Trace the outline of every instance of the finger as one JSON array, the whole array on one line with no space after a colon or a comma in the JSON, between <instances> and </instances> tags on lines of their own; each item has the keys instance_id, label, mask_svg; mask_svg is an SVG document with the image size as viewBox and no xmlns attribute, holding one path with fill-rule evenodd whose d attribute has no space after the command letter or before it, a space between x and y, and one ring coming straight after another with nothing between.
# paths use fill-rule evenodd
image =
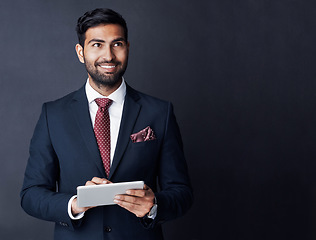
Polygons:
<instances>
[{"instance_id":1,"label":"finger","mask_svg":"<svg viewBox=\"0 0 316 240\"><path fill-rule=\"evenodd\" d=\"M141 206L144 208L149 209L153 206L154 200L151 198L144 198L136 197L128 195L116 195L114 199L114 202L117 203L126 203L136 206Z\"/></svg>"},{"instance_id":2,"label":"finger","mask_svg":"<svg viewBox=\"0 0 316 240\"><path fill-rule=\"evenodd\" d=\"M114 202L125 202L137 205L143 204L141 203L143 202L141 198L127 195L116 195L114 199Z\"/></svg>"},{"instance_id":3,"label":"finger","mask_svg":"<svg viewBox=\"0 0 316 240\"><path fill-rule=\"evenodd\" d=\"M146 196L146 192L147 191L143 190L129 189L131 190L127 190L126 193L127 194L133 196L141 197L145 197Z\"/></svg>"},{"instance_id":4,"label":"finger","mask_svg":"<svg viewBox=\"0 0 316 240\"><path fill-rule=\"evenodd\" d=\"M126 194L140 197L154 197L154 194L152 190L146 185L144 185L144 189L143 190L137 189L130 189L126 191Z\"/></svg>"},{"instance_id":5,"label":"finger","mask_svg":"<svg viewBox=\"0 0 316 240\"><path fill-rule=\"evenodd\" d=\"M121 201L115 200L114 200L119 206L133 213L138 217L142 217L146 215L150 210L150 206L138 205L128 202Z\"/></svg>"},{"instance_id":6,"label":"finger","mask_svg":"<svg viewBox=\"0 0 316 240\"><path fill-rule=\"evenodd\" d=\"M108 184L112 183L112 182L106 179L103 179L102 184Z\"/></svg>"},{"instance_id":7,"label":"finger","mask_svg":"<svg viewBox=\"0 0 316 240\"><path fill-rule=\"evenodd\" d=\"M91 181L87 181L85 185L86 186L97 185L95 183Z\"/></svg>"},{"instance_id":8,"label":"finger","mask_svg":"<svg viewBox=\"0 0 316 240\"><path fill-rule=\"evenodd\" d=\"M106 178L93 177L91 181L95 183L96 184L106 184L111 183L109 180L105 179Z\"/></svg>"}]
</instances>

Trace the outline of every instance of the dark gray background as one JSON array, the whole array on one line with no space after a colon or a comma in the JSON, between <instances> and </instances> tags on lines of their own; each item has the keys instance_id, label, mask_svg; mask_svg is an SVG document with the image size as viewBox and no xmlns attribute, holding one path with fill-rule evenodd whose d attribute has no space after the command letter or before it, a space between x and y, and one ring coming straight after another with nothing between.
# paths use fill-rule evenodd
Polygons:
<instances>
[{"instance_id":1,"label":"dark gray background","mask_svg":"<svg viewBox=\"0 0 316 240\"><path fill-rule=\"evenodd\" d=\"M315 54L316 4L310 0L219 0L201 1L183 0L163 1L135 0L92 1L82 0L52 1L30 0L0 0L0 31L1 75L0 86L1 126L0 149L1 153L0 184L0 239L23 240L52 239L53 224L32 218L23 212L19 204L19 193L28 156L28 146L43 102L56 99L82 86L87 78L84 67L76 58L74 47L77 41L74 29L77 18L86 11L99 7L109 7L121 13L126 19L129 27L131 47L129 66L125 76L128 83L139 90L174 103L175 111L182 133L190 173L195 193L195 202L191 210L183 218L164 224L165 239L197 240L212 239L230 240L243 239L315 239L316 213L316 152L315 119L316 85Z\"/></svg>"}]
</instances>

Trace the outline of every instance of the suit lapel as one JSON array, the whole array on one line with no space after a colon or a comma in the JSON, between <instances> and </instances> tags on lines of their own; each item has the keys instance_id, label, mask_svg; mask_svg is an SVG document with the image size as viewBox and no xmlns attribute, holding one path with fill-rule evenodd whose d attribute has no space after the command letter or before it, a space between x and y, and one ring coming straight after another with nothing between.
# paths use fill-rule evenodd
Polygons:
<instances>
[{"instance_id":1,"label":"suit lapel","mask_svg":"<svg viewBox=\"0 0 316 240\"><path fill-rule=\"evenodd\" d=\"M130 135L131 135L141 107L137 102L139 98L139 96L136 91L127 85L125 101L122 116L119 134L117 142L114 156L112 164L110 171L109 179L111 178L117 169L119 165L123 155L130 140Z\"/></svg>"},{"instance_id":2,"label":"suit lapel","mask_svg":"<svg viewBox=\"0 0 316 240\"><path fill-rule=\"evenodd\" d=\"M89 108L87 99L84 86L82 88L77 91L73 99L71 106L74 116L78 125L79 130L89 151L91 155L91 159L90 159L93 163L97 165L97 167L99 170L101 175L99 175L105 177L105 173L104 169L100 155L92 125L91 120L89 113Z\"/></svg>"}]
</instances>

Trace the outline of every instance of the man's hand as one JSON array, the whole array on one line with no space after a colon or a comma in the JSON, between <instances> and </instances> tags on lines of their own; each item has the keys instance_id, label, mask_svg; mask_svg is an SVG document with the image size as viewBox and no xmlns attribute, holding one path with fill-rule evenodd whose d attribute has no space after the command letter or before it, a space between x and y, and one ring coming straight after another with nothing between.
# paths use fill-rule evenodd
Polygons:
<instances>
[{"instance_id":1,"label":"man's hand","mask_svg":"<svg viewBox=\"0 0 316 240\"><path fill-rule=\"evenodd\" d=\"M95 207L81 207L81 208L77 206L77 198L76 198L72 201L71 205L71 209L72 213L74 216L78 214L86 211ZM104 178L93 177L91 181L87 181L85 185L86 186L92 185L107 184L111 183L110 181Z\"/></svg>"},{"instance_id":2,"label":"man's hand","mask_svg":"<svg viewBox=\"0 0 316 240\"><path fill-rule=\"evenodd\" d=\"M142 190L128 190L127 189L126 194L120 195L116 195L114 201L116 203L120 206L133 213L138 217L144 217L150 210L154 204L154 200L155 196L152 190L146 185L144 185L144 189Z\"/></svg>"}]
</instances>

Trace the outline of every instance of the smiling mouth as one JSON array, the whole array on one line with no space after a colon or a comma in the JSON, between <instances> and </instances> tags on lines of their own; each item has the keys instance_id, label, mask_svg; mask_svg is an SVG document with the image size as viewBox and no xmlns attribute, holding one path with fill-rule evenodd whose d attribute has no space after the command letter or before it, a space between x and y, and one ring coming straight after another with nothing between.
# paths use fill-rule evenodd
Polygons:
<instances>
[{"instance_id":1,"label":"smiling mouth","mask_svg":"<svg viewBox=\"0 0 316 240\"><path fill-rule=\"evenodd\" d=\"M106 64L102 63L104 64L98 64L99 67L105 70L106 70L106 72L110 73L115 72L117 65L118 64Z\"/></svg>"},{"instance_id":2,"label":"smiling mouth","mask_svg":"<svg viewBox=\"0 0 316 240\"><path fill-rule=\"evenodd\" d=\"M107 69L112 69L116 67L115 65L98 65L102 68Z\"/></svg>"}]
</instances>

